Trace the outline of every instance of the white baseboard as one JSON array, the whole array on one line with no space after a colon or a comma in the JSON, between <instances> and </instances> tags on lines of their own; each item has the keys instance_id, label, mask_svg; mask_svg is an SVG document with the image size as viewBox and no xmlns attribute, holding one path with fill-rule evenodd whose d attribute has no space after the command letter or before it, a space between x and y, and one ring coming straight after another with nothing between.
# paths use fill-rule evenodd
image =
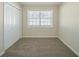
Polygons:
<instances>
[{"instance_id":1,"label":"white baseboard","mask_svg":"<svg viewBox=\"0 0 79 59\"><path fill-rule=\"evenodd\" d=\"M59 36L58 39L59 39L71 50L78 56L79 56L79 53L68 44L61 38Z\"/></svg>"},{"instance_id":2,"label":"white baseboard","mask_svg":"<svg viewBox=\"0 0 79 59\"><path fill-rule=\"evenodd\" d=\"M23 36L23 38L57 38L57 36Z\"/></svg>"},{"instance_id":3,"label":"white baseboard","mask_svg":"<svg viewBox=\"0 0 79 59\"><path fill-rule=\"evenodd\" d=\"M0 57L6 52L4 51L0 53Z\"/></svg>"}]
</instances>

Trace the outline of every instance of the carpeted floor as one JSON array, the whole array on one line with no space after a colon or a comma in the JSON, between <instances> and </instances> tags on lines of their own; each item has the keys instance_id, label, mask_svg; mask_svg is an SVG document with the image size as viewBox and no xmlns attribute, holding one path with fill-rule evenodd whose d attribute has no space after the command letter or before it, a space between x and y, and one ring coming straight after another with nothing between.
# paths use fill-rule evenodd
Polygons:
<instances>
[{"instance_id":1,"label":"carpeted floor","mask_svg":"<svg viewBox=\"0 0 79 59\"><path fill-rule=\"evenodd\" d=\"M34 39L29 38L25 39L26 38L22 39L21 39L14 44L14 45L9 48L3 56L4 57L76 57L76 55L67 47L58 39L56 38L48 38L50 39L46 38L39 38L41 39L35 38L36 39L32 38Z\"/></svg>"}]
</instances>

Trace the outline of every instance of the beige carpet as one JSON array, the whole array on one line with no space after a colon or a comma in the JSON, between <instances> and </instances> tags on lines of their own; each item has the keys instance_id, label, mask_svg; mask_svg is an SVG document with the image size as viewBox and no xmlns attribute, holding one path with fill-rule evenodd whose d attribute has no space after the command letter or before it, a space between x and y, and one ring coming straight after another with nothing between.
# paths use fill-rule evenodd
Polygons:
<instances>
[{"instance_id":1,"label":"beige carpet","mask_svg":"<svg viewBox=\"0 0 79 59\"><path fill-rule=\"evenodd\" d=\"M58 39L56 38L52 38L46 39L48 38L44 38L36 39L38 38L33 39L35 38L31 39L30 38L26 39L24 38L25 39L21 39L8 49L4 55L2 56L5 57L76 57L76 55L67 47Z\"/></svg>"}]
</instances>

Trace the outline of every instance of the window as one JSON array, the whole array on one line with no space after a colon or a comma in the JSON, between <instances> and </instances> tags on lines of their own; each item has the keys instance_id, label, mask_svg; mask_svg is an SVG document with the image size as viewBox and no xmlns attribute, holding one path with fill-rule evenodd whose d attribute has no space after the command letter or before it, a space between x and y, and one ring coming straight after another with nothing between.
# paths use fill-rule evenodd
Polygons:
<instances>
[{"instance_id":1,"label":"window","mask_svg":"<svg viewBox=\"0 0 79 59\"><path fill-rule=\"evenodd\" d=\"M40 26L43 27L41 26L45 26L48 27L46 26L51 27L53 26L52 22L53 23L52 21L53 17L52 19L53 14L52 11L28 11L27 15L29 15L27 17L28 21L28 25L33 26L38 26L36 27Z\"/></svg>"}]
</instances>

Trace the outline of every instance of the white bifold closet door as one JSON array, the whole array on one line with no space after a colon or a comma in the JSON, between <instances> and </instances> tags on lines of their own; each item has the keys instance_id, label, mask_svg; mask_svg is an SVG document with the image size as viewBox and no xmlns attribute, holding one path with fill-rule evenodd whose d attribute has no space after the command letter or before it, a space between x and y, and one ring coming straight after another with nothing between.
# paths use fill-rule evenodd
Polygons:
<instances>
[{"instance_id":1,"label":"white bifold closet door","mask_svg":"<svg viewBox=\"0 0 79 59\"><path fill-rule=\"evenodd\" d=\"M21 13L18 9L8 3L5 3L4 6L4 48L7 49L8 48L13 44L20 38L21 34L20 31L21 33L21 26L20 28L21 18L20 19L21 15L20 16Z\"/></svg>"}]
</instances>

